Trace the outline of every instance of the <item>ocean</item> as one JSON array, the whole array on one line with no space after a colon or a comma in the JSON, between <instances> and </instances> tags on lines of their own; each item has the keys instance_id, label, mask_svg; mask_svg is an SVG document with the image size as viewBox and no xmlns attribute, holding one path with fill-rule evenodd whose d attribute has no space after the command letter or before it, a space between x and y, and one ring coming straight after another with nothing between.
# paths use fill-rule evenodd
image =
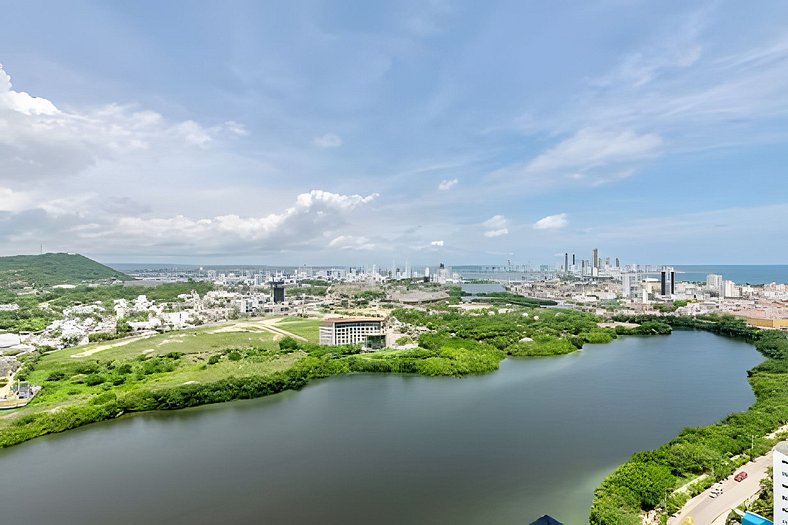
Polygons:
<instances>
[{"instance_id":1,"label":"ocean","mask_svg":"<svg viewBox=\"0 0 788 525\"><path fill-rule=\"evenodd\" d=\"M774 282L781 283L788 283L788 265L672 265L676 271L676 279L680 281L705 281L708 274L721 274L724 279L733 281L739 284L766 284ZM553 276L560 272L553 270L545 272L531 271L527 272L522 268L518 271L510 271L504 266L497 267L478 265L453 266L451 271L457 271L463 278L470 279L511 280L536 279Z\"/></svg>"},{"instance_id":2,"label":"ocean","mask_svg":"<svg viewBox=\"0 0 788 525\"><path fill-rule=\"evenodd\" d=\"M721 274L724 279L733 281L739 284L766 284L774 282L781 283L788 283L788 265L675 265L676 279L680 281L705 281L708 274Z\"/></svg>"}]
</instances>

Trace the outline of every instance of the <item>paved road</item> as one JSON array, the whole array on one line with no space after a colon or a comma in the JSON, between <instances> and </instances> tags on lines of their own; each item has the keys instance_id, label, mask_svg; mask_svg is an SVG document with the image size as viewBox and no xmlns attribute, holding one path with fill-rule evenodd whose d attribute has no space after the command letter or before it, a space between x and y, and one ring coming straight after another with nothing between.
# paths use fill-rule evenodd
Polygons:
<instances>
[{"instance_id":1,"label":"paved road","mask_svg":"<svg viewBox=\"0 0 788 525\"><path fill-rule=\"evenodd\" d=\"M710 488L688 502L680 513L668 520L668 525L679 525L687 517L692 516L696 525L723 525L727 516L730 511L756 495L760 489L760 480L766 476L767 470L772 463L772 455L771 450L767 455L762 456L738 469L728 478L723 482L723 494L715 498L710 498ZM748 478L741 482L734 481L732 476L741 471L748 472Z\"/></svg>"}]
</instances>

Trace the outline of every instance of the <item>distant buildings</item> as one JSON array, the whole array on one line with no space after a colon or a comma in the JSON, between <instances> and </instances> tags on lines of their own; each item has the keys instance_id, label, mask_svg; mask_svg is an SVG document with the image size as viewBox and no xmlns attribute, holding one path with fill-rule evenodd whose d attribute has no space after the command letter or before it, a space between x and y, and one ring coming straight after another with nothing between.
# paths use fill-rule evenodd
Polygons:
<instances>
[{"instance_id":1,"label":"distant buildings","mask_svg":"<svg viewBox=\"0 0 788 525\"><path fill-rule=\"evenodd\" d=\"M361 344L365 348L377 349L385 347L384 319L368 317L350 317L346 318L329 318L321 320L319 331L319 341L321 345Z\"/></svg>"}]
</instances>

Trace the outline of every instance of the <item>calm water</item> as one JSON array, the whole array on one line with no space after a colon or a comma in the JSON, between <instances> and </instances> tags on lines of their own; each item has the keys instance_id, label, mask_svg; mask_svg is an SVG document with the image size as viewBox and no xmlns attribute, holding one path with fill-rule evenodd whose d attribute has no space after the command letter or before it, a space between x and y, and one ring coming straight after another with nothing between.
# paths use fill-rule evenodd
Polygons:
<instances>
[{"instance_id":1,"label":"calm water","mask_svg":"<svg viewBox=\"0 0 788 525\"><path fill-rule=\"evenodd\" d=\"M744 372L762 360L751 346L702 332L678 332L668 337L628 338L563 357L503 361L500 371L484 376L460 379L365 375L333 378L308 385L305 390L266 398L176 412L141 415L43 438L0 452L0 469L4 480L0 495L4 523L57 524L92 524L339 523L524 524L547 512L570 525L586 523L592 492L603 476L635 451L660 445L686 426L710 424L730 412L746 408L754 400Z\"/></svg>"},{"instance_id":2,"label":"calm water","mask_svg":"<svg viewBox=\"0 0 788 525\"><path fill-rule=\"evenodd\" d=\"M731 280L739 284L750 283L748 284L788 283L788 265L684 265L675 267L677 272L676 279L683 281L705 281L708 274L720 274L727 280Z\"/></svg>"},{"instance_id":3,"label":"calm water","mask_svg":"<svg viewBox=\"0 0 788 525\"><path fill-rule=\"evenodd\" d=\"M502 292L506 291L504 287L500 284L479 284L463 283L461 286L462 290L468 293L475 294L479 293Z\"/></svg>"}]
</instances>

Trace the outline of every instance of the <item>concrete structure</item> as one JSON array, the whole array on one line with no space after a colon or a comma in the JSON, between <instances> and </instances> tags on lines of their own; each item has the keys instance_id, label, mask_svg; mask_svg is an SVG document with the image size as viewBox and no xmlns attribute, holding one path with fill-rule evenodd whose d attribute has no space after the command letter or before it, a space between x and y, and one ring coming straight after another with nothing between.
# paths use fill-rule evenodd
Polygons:
<instances>
[{"instance_id":1,"label":"concrete structure","mask_svg":"<svg viewBox=\"0 0 788 525\"><path fill-rule=\"evenodd\" d=\"M773 453L773 480L774 502L774 512L773 516L775 525L788 525L788 441L783 441L775 446Z\"/></svg>"},{"instance_id":2,"label":"concrete structure","mask_svg":"<svg viewBox=\"0 0 788 525\"><path fill-rule=\"evenodd\" d=\"M599 268L598 250L599 249L595 248L592 251L592 268Z\"/></svg>"},{"instance_id":3,"label":"concrete structure","mask_svg":"<svg viewBox=\"0 0 788 525\"><path fill-rule=\"evenodd\" d=\"M669 267L664 267L661 272L660 289L660 294L664 296L669 296L675 294L675 272L673 268Z\"/></svg>"},{"instance_id":4,"label":"concrete structure","mask_svg":"<svg viewBox=\"0 0 788 525\"><path fill-rule=\"evenodd\" d=\"M328 345L360 344L366 348L384 348L385 342L384 319L368 317L343 317L339 318L326 318L321 321L319 331L320 345Z\"/></svg>"},{"instance_id":5,"label":"concrete structure","mask_svg":"<svg viewBox=\"0 0 788 525\"><path fill-rule=\"evenodd\" d=\"M285 291L284 282L279 281L271 283L272 293L272 299L275 304L280 304L285 302Z\"/></svg>"},{"instance_id":6,"label":"concrete structure","mask_svg":"<svg viewBox=\"0 0 788 525\"><path fill-rule=\"evenodd\" d=\"M714 291L717 291L721 289L723 281L722 275L716 274L708 274L706 278L706 284L708 288Z\"/></svg>"}]
</instances>

